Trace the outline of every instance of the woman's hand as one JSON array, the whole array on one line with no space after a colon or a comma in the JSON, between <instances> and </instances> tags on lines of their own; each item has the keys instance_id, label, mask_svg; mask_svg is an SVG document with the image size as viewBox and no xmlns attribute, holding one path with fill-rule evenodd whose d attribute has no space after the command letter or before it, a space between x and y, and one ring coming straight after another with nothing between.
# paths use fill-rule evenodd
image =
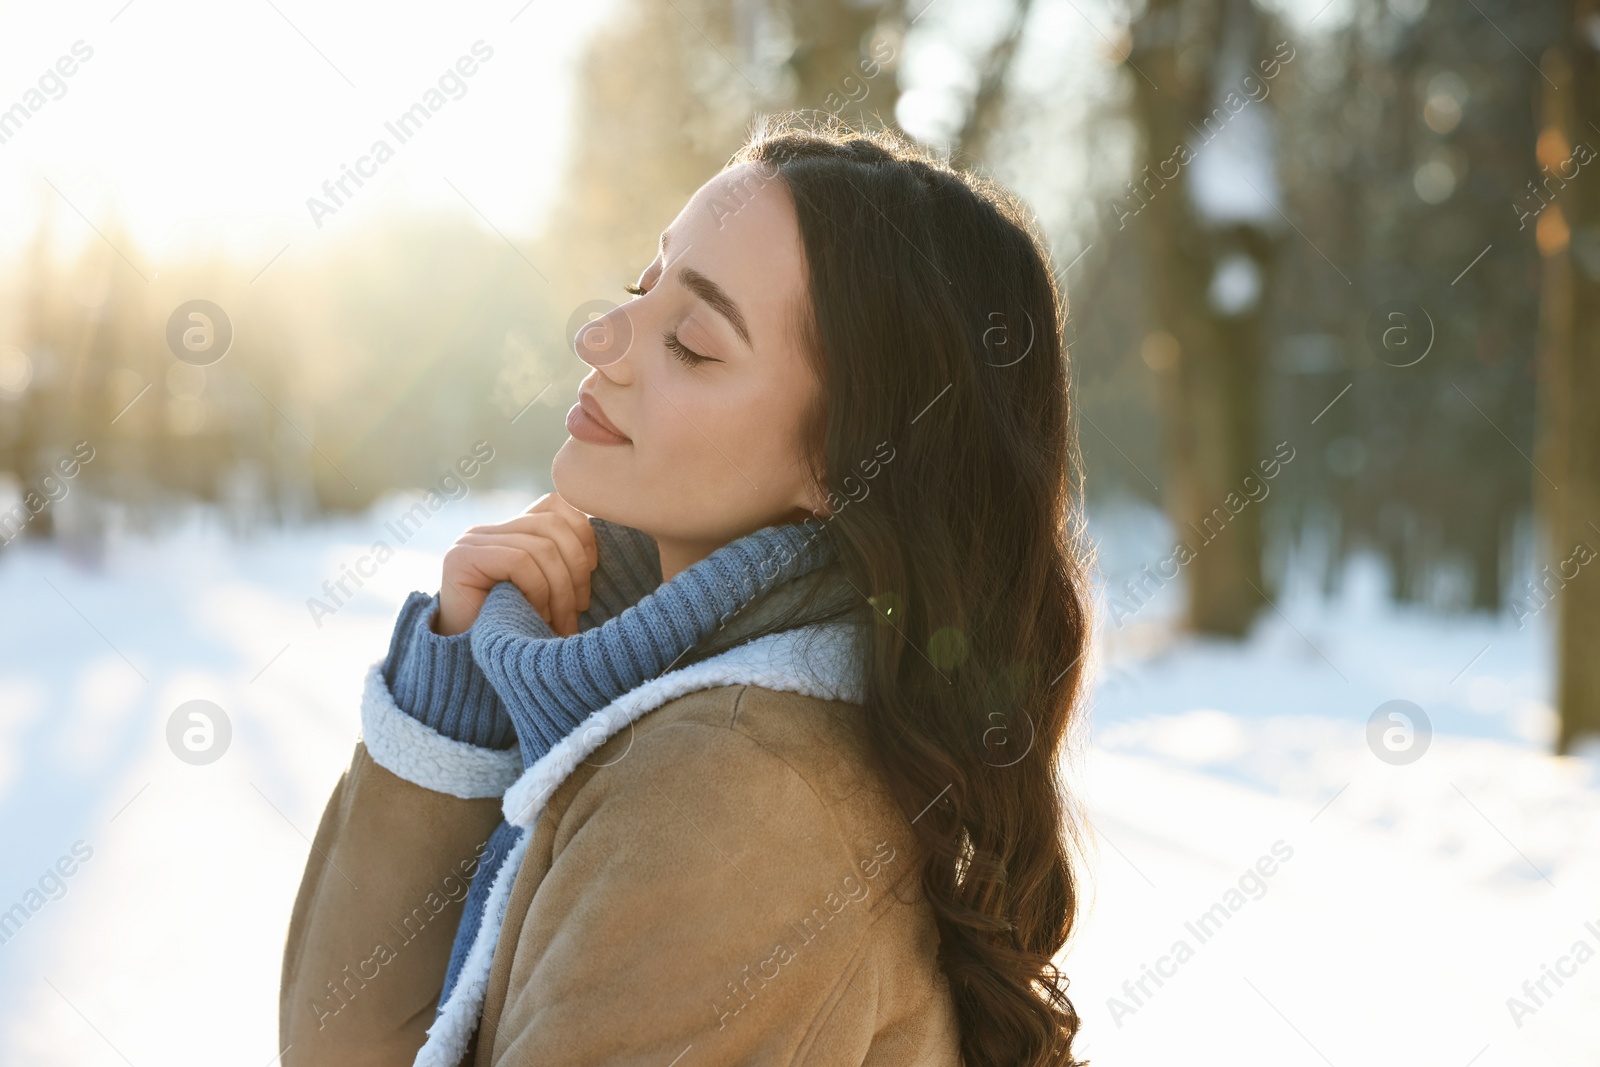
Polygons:
<instances>
[{"instance_id":1,"label":"woman's hand","mask_svg":"<svg viewBox=\"0 0 1600 1067\"><path fill-rule=\"evenodd\" d=\"M590 606L590 576L598 562L596 540L587 516L552 491L539 499L523 514L504 523L471 527L445 555L435 632L446 637L469 630L494 584L504 580L512 581L558 636L571 636L578 632L578 614Z\"/></svg>"}]
</instances>

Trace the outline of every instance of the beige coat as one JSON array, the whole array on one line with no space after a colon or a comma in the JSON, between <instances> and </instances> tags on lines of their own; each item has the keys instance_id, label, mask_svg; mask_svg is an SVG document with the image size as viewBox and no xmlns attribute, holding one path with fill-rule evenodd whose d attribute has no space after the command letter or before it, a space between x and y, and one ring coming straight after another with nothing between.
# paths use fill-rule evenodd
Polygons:
<instances>
[{"instance_id":1,"label":"beige coat","mask_svg":"<svg viewBox=\"0 0 1600 1067\"><path fill-rule=\"evenodd\" d=\"M957 1065L960 1047L952 998L936 959L939 935L919 882L918 847L908 820L886 793L870 756L859 705L732 683L679 695L609 738L549 795L517 872L489 973L481 1025L461 1064L486 1067L630 1064L669 1067L751 1064ZM383 768L360 743L322 818L292 914L281 976L280 1033L285 1067L411 1064L432 1023L467 883L501 810L499 799L461 799L414 784Z\"/></svg>"}]
</instances>

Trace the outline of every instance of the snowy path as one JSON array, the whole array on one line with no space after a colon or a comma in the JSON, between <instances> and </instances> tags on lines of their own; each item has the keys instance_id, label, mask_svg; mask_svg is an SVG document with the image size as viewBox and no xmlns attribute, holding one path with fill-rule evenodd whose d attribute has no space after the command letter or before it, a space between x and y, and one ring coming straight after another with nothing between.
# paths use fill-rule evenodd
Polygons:
<instances>
[{"instance_id":1,"label":"snowy path","mask_svg":"<svg viewBox=\"0 0 1600 1067\"><path fill-rule=\"evenodd\" d=\"M1505 1003L1582 941L1600 950L1600 782L1593 762L1542 755L1550 725L1542 642L1503 623L1395 612L1358 593L1333 610L1287 597L1245 645L1169 644L1157 608L1104 636L1090 745L1078 776L1096 835L1092 903L1065 963L1085 1028L1079 1051L1099 1064L1541 1064L1592 1064L1600 1052L1600 959L1560 964L1574 973L1517 1026ZM215 1064L268 1067L276 1055L276 990L284 925L315 822L355 738L361 671L384 652L393 614L408 590L436 585L438 555L461 528L523 506L510 497L481 494L448 505L318 629L304 602L361 555L410 502L388 501L363 518L231 545L220 531L195 522L156 543L121 537L98 573L51 550L11 544L0 557L0 910L33 898L43 903L0 948L0 1062L34 1065ZM1376 705L1400 697L1424 706L1436 730L1429 752L1411 766L1387 766L1367 750L1362 729ZM173 708L197 697L221 704L233 725L229 750L213 764L193 767L173 757L164 734ZM1191 928L1218 903L1201 940Z\"/></svg>"}]
</instances>

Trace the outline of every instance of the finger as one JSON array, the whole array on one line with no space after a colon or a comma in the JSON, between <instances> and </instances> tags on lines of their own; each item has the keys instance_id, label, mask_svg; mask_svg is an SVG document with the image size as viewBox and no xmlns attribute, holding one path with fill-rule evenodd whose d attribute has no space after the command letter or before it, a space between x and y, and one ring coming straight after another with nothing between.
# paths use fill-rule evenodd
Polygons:
<instances>
[{"instance_id":1,"label":"finger","mask_svg":"<svg viewBox=\"0 0 1600 1067\"><path fill-rule=\"evenodd\" d=\"M492 534L472 533L463 536L458 545L484 551L484 568L493 567L501 570L499 577L514 582L534 606L540 609L553 630L564 635L578 632L577 594L567 562L556 544L544 536L513 532ZM537 602L523 586L523 576L542 594ZM536 568L539 577L535 581L533 574Z\"/></svg>"},{"instance_id":2,"label":"finger","mask_svg":"<svg viewBox=\"0 0 1600 1067\"><path fill-rule=\"evenodd\" d=\"M527 509L526 513L542 512L583 514L557 492L553 491L542 495Z\"/></svg>"},{"instance_id":3,"label":"finger","mask_svg":"<svg viewBox=\"0 0 1600 1067\"><path fill-rule=\"evenodd\" d=\"M578 611L587 610L590 605L591 574L597 564L597 549L592 547L593 531L586 518L582 518L583 532L579 533L558 516L550 513L523 514L504 523L470 528L466 535L529 534L550 539L556 544L570 573L570 579ZM584 534L588 534L589 546L584 543Z\"/></svg>"},{"instance_id":4,"label":"finger","mask_svg":"<svg viewBox=\"0 0 1600 1067\"><path fill-rule=\"evenodd\" d=\"M558 518L562 520L575 538L582 556L583 568L586 572L591 572L598 566L598 551L595 533L589 517L581 512L573 509L568 512L556 513Z\"/></svg>"},{"instance_id":5,"label":"finger","mask_svg":"<svg viewBox=\"0 0 1600 1067\"><path fill-rule=\"evenodd\" d=\"M524 514L550 514L562 517L576 533L588 552L589 569L593 570L598 564L598 549L589 515L567 502L559 493L551 492L541 497Z\"/></svg>"},{"instance_id":6,"label":"finger","mask_svg":"<svg viewBox=\"0 0 1600 1067\"><path fill-rule=\"evenodd\" d=\"M435 632L443 636L448 636L461 632L470 627L475 620L487 595L487 590L453 580L451 570L447 567L441 578L438 613L435 622Z\"/></svg>"},{"instance_id":7,"label":"finger","mask_svg":"<svg viewBox=\"0 0 1600 1067\"><path fill-rule=\"evenodd\" d=\"M590 525L588 515L570 504L559 493L546 493L516 518L525 518L529 515L553 515L560 518L578 534L579 539L594 548L594 526ZM517 522L515 518L500 525ZM594 569L594 565L590 565L590 569Z\"/></svg>"},{"instance_id":8,"label":"finger","mask_svg":"<svg viewBox=\"0 0 1600 1067\"><path fill-rule=\"evenodd\" d=\"M585 551L588 570L593 571L598 566L598 550L595 532L589 515L569 505L565 510L557 512L566 521Z\"/></svg>"},{"instance_id":9,"label":"finger","mask_svg":"<svg viewBox=\"0 0 1600 1067\"><path fill-rule=\"evenodd\" d=\"M441 603L442 617L454 620L453 629L463 629L472 624L493 586L502 581L512 581L534 609L549 622L549 594L541 570L526 552L514 546L496 545L474 545L457 543L446 555L442 578ZM443 611L445 605L451 605L451 610Z\"/></svg>"},{"instance_id":10,"label":"finger","mask_svg":"<svg viewBox=\"0 0 1600 1067\"><path fill-rule=\"evenodd\" d=\"M555 516L547 514L525 515L501 524L473 527L461 539L464 543L475 537L511 535L549 541L557 548L569 575L568 580L573 591L576 610L583 611L590 606L592 563L593 556L575 532Z\"/></svg>"},{"instance_id":11,"label":"finger","mask_svg":"<svg viewBox=\"0 0 1600 1067\"><path fill-rule=\"evenodd\" d=\"M558 546L551 540L541 537L529 537L523 551L541 572L548 597L548 622L552 630L562 636L569 636L578 632L578 617L577 596L572 573Z\"/></svg>"},{"instance_id":12,"label":"finger","mask_svg":"<svg viewBox=\"0 0 1600 1067\"><path fill-rule=\"evenodd\" d=\"M468 550L461 554L462 562L472 580L486 582L491 585L500 581L512 581L528 602L554 630L556 621L550 610L551 592L544 569L534 557L520 545L486 543L462 546Z\"/></svg>"}]
</instances>

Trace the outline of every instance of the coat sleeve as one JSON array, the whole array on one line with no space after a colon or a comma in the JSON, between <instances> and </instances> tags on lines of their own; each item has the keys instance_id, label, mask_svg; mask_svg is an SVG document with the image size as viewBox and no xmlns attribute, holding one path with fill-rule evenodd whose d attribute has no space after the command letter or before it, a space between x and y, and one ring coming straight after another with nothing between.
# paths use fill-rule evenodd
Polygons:
<instances>
[{"instance_id":1,"label":"coat sleeve","mask_svg":"<svg viewBox=\"0 0 1600 1067\"><path fill-rule=\"evenodd\" d=\"M362 712L364 738L329 799L316 833L290 919L280 985L280 1042L286 1067L409 1065L431 1026L466 892L500 817L499 796L521 768L517 750L486 750L438 734L395 707L376 664L368 674Z\"/></svg>"},{"instance_id":2,"label":"coat sleeve","mask_svg":"<svg viewBox=\"0 0 1600 1067\"><path fill-rule=\"evenodd\" d=\"M625 757L595 773L560 815L548 872L532 895L519 931L508 922L505 934L518 938L503 1008L479 1035L479 1060L499 1067L589 1065L742 1064L861 1063L874 1037L881 954L874 942L875 929L891 908L904 907L894 884L911 866L889 843L848 843L824 802L800 774L754 739L730 727L685 720L639 738Z\"/></svg>"}]
</instances>

